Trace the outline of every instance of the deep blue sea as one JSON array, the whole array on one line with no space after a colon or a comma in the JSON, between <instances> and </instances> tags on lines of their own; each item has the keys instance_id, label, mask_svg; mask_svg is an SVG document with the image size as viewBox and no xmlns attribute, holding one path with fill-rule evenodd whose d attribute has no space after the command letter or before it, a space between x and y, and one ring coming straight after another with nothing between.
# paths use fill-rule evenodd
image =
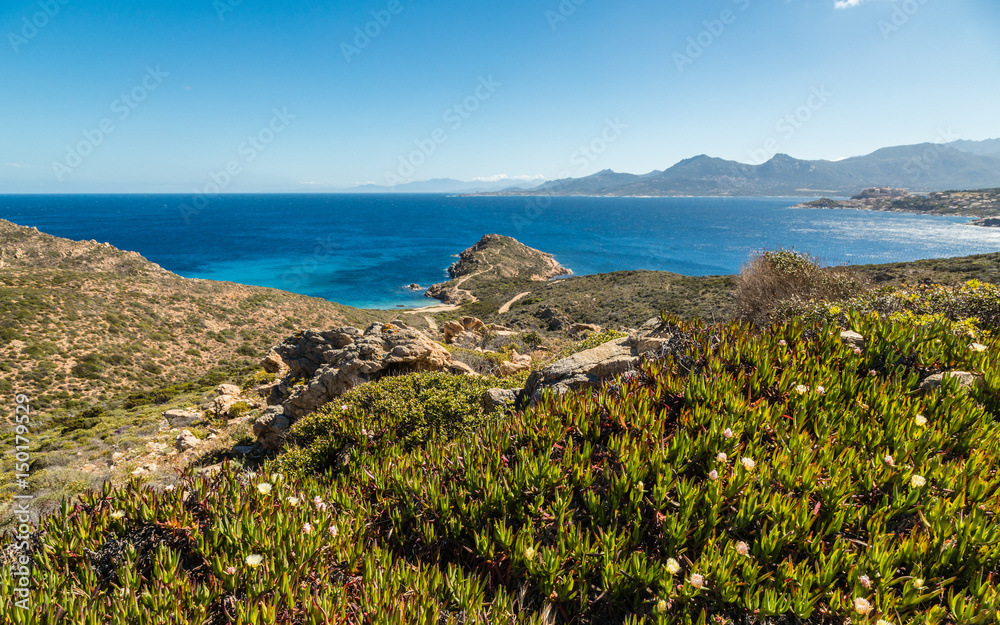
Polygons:
<instances>
[{"instance_id":1,"label":"deep blue sea","mask_svg":"<svg viewBox=\"0 0 1000 625\"><path fill-rule=\"evenodd\" d=\"M0 217L62 237L108 242L119 248L134 251L182 276L235 282L284 289L354 306L387 308L428 305L434 302L403 287L411 282L426 286L444 279L453 256L489 233L513 236L525 244L550 253L578 275L636 269L663 270L689 275L735 274L752 251L783 247L811 253L827 264L892 262L1000 251L1000 230L963 225L970 219L873 212L789 208L807 198L582 198L458 197L432 195L222 195L193 215L180 207L192 207L190 195L112 195L56 196L0 196Z\"/></svg>"}]
</instances>

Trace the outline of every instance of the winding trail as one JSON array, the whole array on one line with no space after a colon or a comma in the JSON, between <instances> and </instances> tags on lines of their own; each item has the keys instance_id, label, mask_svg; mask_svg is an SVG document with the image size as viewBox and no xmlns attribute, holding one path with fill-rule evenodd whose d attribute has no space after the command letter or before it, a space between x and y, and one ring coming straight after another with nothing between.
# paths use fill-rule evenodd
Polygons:
<instances>
[{"instance_id":1,"label":"winding trail","mask_svg":"<svg viewBox=\"0 0 1000 625\"><path fill-rule=\"evenodd\" d=\"M507 313L510 309L512 305L521 299L527 296L532 292L528 291L519 294L512 299L501 306L498 312L501 315Z\"/></svg>"}]
</instances>

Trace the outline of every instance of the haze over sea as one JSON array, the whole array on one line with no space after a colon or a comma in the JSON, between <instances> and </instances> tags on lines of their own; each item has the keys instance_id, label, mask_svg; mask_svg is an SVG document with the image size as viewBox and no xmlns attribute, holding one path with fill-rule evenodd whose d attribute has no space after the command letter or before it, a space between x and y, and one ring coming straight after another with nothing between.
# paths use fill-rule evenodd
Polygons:
<instances>
[{"instance_id":1,"label":"haze over sea","mask_svg":"<svg viewBox=\"0 0 1000 625\"><path fill-rule=\"evenodd\" d=\"M809 252L826 264L865 264L968 255L1000 250L1000 230L966 225L968 218L840 210L790 209L805 198L704 198L458 197L432 195L221 195L199 212L184 218L180 206L192 204L189 195L102 195L68 196L0 196L0 217L60 237L107 242L121 249L134 251L184 277L229 281L278 288L360 307L424 306L435 302L404 288L412 282L425 287L443 280L454 256L488 233L511 235L525 244L550 253L578 275L640 269L669 271L687 275L735 274L752 251L782 247Z\"/></svg>"}]
</instances>

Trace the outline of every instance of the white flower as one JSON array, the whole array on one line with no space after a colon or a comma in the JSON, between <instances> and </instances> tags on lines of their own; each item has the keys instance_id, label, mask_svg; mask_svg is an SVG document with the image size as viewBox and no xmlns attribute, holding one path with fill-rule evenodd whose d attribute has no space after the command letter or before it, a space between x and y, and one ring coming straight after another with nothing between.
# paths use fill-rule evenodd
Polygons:
<instances>
[{"instance_id":1,"label":"white flower","mask_svg":"<svg viewBox=\"0 0 1000 625\"><path fill-rule=\"evenodd\" d=\"M327 504L318 496L316 496L313 501L313 502L317 509L322 510L326 510Z\"/></svg>"},{"instance_id":2,"label":"white flower","mask_svg":"<svg viewBox=\"0 0 1000 625\"><path fill-rule=\"evenodd\" d=\"M872 585L870 578L866 575L861 575L858 580L861 585L866 589L870 589Z\"/></svg>"},{"instance_id":3,"label":"white flower","mask_svg":"<svg viewBox=\"0 0 1000 625\"><path fill-rule=\"evenodd\" d=\"M332 537L337 537L339 533L339 531L336 525L331 525L328 531Z\"/></svg>"},{"instance_id":4,"label":"white flower","mask_svg":"<svg viewBox=\"0 0 1000 625\"><path fill-rule=\"evenodd\" d=\"M854 599L853 605L854 609L858 614L865 615L869 614L873 609L872 604L867 600L863 598L859 597Z\"/></svg>"},{"instance_id":5,"label":"white flower","mask_svg":"<svg viewBox=\"0 0 1000 625\"><path fill-rule=\"evenodd\" d=\"M914 474L911 478L910 482L911 488L916 489L921 488L926 485L926 480L922 475Z\"/></svg>"},{"instance_id":6,"label":"white flower","mask_svg":"<svg viewBox=\"0 0 1000 625\"><path fill-rule=\"evenodd\" d=\"M859 348L855 348L854 351L855 355L860 355L863 353L861 349Z\"/></svg>"},{"instance_id":7,"label":"white flower","mask_svg":"<svg viewBox=\"0 0 1000 625\"><path fill-rule=\"evenodd\" d=\"M713 470L708 474L708 478L712 481L717 481L719 477L719 473L715 470Z\"/></svg>"},{"instance_id":8,"label":"white flower","mask_svg":"<svg viewBox=\"0 0 1000 625\"><path fill-rule=\"evenodd\" d=\"M915 415L914 421L916 425L921 427L925 426L928 422L927 418L921 414Z\"/></svg>"},{"instance_id":9,"label":"white flower","mask_svg":"<svg viewBox=\"0 0 1000 625\"><path fill-rule=\"evenodd\" d=\"M804 395L810 391L809 387L805 385L800 384L796 386L794 390L800 395Z\"/></svg>"},{"instance_id":10,"label":"white flower","mask_svg":"<svg viewBox=\"0 0 1000 625\"><path fill-rule=\"evenodd\" d=\"M271 476L271 480L274 482L279 482L283 480L284 476L280 473L273 473Z\"/></svg>"},{"instance_id":11,"label":"white flower","mask_svg":"<svg viewBox=\"0 0 1000 625\"><path fill-rule=\"evenodd\" d=\"M816 386L815 389L816 393L820 395L824 395L826 391L825 392L825 387L821 386Z\"/></svg>"},{"instance_id":12,"label":"white flower","mask_svg":"<svg viewBox=\"0 0 1000 625\"><path fill-rule=\"evenodd\" d=\"M884 462L889 466L895 466L895 461L892 455L886 455L884 458Z\"/></svg>"},{"instance_id":13,"label":"white flower","mask_svg":"<svg viewBox=\"0 0 1000 625\"><path fill-rule=\"evenodd\" d=\"M919 590L924 588L925 580L921 578L913 578L912 583L913 588Z\"/></svg>"},{"instance_id":14,"label":"white flower","mask_svg":"<svg viewBox=\"0 0 1000 625\"><path fill-rule=\"evenodd\" d=\"M312 525L312 524L308 523L308 522L303 525L303 532L307 534L308 534L312 533L313 529L314 529Z\"/></svg>"},{"instance_id":15,"label":"white flower","mask_svg":"<svg viewBox=\"0 0 1000 625\"><path fill-rule=\"evenodd\" d=\"M265 495L269 494L272 490L272 484L265 482L257 484L257 488L260 493Z\"/></svg>"},{"instance_id":16,"label":"white flower","mask_svg":"<svg viewBox=\"0 0 1000 625\"><path fill-rule=\"evenodd\" d=\"M644 483L643 481L639 481L636 485L636 489L637 488L639 492L644 492L645 488Z\"/></svg>"},{"instance_id":17,"label":"white flower","mask_svg":"<svg viewBox=\"0 0 1000 625\"><path fill-rule=\"evenodd\" d=\"M884 620L885 619L879 619L876 623L876 625L893 625L892 622Z\"/></svg>"},{"instance_id":18,"label":"white flower","mask_svg":"<svg viewBox=\"0 0 1000 625\"><path fill-rule=\"evenodd\" d=\"M778 345L783 347L786 346L787 346L787 341L783 339L778 342Z\"/></svg>"},{"instance_id":19,"label":"white flower","mask_svg":"<svg viewBox=\"0 0 1000 625\"><path fill-rule=\"evenodd\" d=\"M730 439L733 437L733 433L731 429L730 428L726 428L723 433L723 435L726 439Z\"/></svg>"},{"instance_id":20,"label":"white flower","mask_svg":"<svg viewBox=\"0 0 1000 625\"><path fill-rule=\"evenodd\" d=\"M702 589L704 586L704 577L701 575L696 573L691 575L690 580L691 585L696 589Z\"/></svg>"},{"instance_id":21,"label":"white flower","mask_svg":"<svg viewBox=\"0 0 1000 625\"><path fill-rule=\"evenodd\" d=\"M535 557L536 553L535 549L530 546L524 549L524 556L526 560L531 560Z\"/></svg>"},{"instance_id":22,"label":"white flower","mask_svg":"<svg viewBox=\"0 0 1000 625\"><path fill-rule=\"evenodd\" d=\"M755 462L751 458L747 457L742 457L741 462L742 466L748 471L752 471L755 467Z\"/></svg>"},{"instance_id":23,"label":"white flower","mask_svg":"<svg viewBox=\"0 0 1000 625\"><path fill-rule=\"evenodd\" d=\"M970 345L970 349L976 352L983 352L987 350L987 346L978 343L974 343Z\"/></svg>"},{"instance_id":24,"label":"white flower","mask_svg":"<svg viewBox=\"0 0 1000 625\"><path fill-rule=\"evenodd\" d=\"M661 598L657 603L655 607L655 611L660 614L665 613L667 609L667 603Z\"/></svg>"},{"instance_id":25,"label":"white flower","mask_svg":"<svg viewBox=\"0 0 1000 625\"><path fill-rule=\"evenodd\" d=\"M672 558L668 558L665 567L668 572L672 575L675 575L681 571L681 566L677 559Z\"/></svg>"},{"instance_id":26,"label":"white flower","mask_svg":"<svg viewBox=\"0 0 1000 625\"><path fill-rule=\"evenodd\" d=\"M725 452L721 452L717 454L716 459L719 463L725 464L728 463L728 456Z\"/></svg>"},{"instance_id":27,"label":"white flower","mask_svg":"<svg viewBox=\"0 0 1000 625\"><path fill-rule=\"evenodd\" d=\"M175 488L175 486L171 484L164 487L164 490L168 492L172 492Z\"/></svg>"},{"instance_id":28,"label":"white flower","mask_svg":"<svg viewBox=\"0 0 1000 625\"><path fill-rule=\"evenodd\" d=\"M748 544L740 540L736 545L736 550L739 555L744 556L749 556L749 548Z\"/></svg>"},{"instance_id":29,"label":"white flower","mask_svg":"<svg viewBox=\"0 0 1000 625\"><path fill-rule=\"evenodd\" d=\"M115 510L109 515L114 519L119 520L125 517L126 515L124 511L120 510Z\"/></svg>"},{"instance_id":30,"label":"white flower","mask_svg":"<svg viewBox=\"0 0 1000 625\"><path fill-rule=\"evenodd\" d=\"M252 567L257 567L261 565L263 560L263 556L256 554L249 554L245 559L246 564Z\"/></svg>"},{"instance_id":31,"label":"white flower","mask_svg":"<svg viewBox=\"0 0 1000 625\"><path fill-rule=\"evenodd\" d=\"M296 506L300 503L300 499L298 497L290 496L285 500L292 506Z\"/></svg>"},{"instance_id":32,"label":"white flower","mask_svg":"<svg viewBox=\"0 0 1000 625\"><path fill-rule=\"evenodd\" d=\"M342 404L341 406L341 410L346 411L350 408L349 407L347 404Z\"/></svg>"}]
</instances>

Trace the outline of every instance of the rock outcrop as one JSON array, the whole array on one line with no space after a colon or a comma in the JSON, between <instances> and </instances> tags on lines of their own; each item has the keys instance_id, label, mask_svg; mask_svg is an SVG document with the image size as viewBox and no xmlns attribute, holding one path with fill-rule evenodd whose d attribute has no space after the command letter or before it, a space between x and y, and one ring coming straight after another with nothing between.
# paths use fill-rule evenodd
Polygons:
<instances>
[{"instance_id":1,"label":"rock outcrop","mask_svg":"<svg viewBox=\"0 0 1000 625\"><path fill-rule=\"evenodd\" d=\"M162 413L168 424L168 428L186 428L197 424L205 420L205 413L200 411L175 409L166 411Z\"/></svg>"},{"instance_id":2,"label":"rock outcrop","mask_svg":"<svg viewBox=\"0 0 1000 625\"><path fill-rule=\"evenodd\" d=\"M386 376L413 372L444 371L459 374L468 374L472 371L461 363L456 363L446 349L420 332L398 322L374 324L364 331L354 328L341 328L325 332L307 331L288 339L274 350L288 368L287 381L293 379L306 380L305 384L294 387L283 402L284 413L293 421L309 413L354 387Z\"/></svg>"},{"instance_id":3,"label":"rock outcrop","mask_svg":"<svg viewBox=\"0 0 1000 625\"><path fill-rule=\"evenodd\" d=\"M662 357L672 353L680 353L690 345L688 337L673 326L658 319L648 321L638 332L630 335L572 355L567 358L557 361L531 374L519 397L519 401L538 400L545 391L562 394L574 389L600 386L602 382L636 368L643 358Z\"/></svg>"},{"instance_id":4,"label":"rock outcrop","mask_svg":"<svg viewBox=\"0 0 1000 625\"><path fill-rule=\"evenodd\" d=\"M951 371L934 374L928 377L921 382L920 387L924 392L940 387L945 377L953 377L958 379L959 388L978 388L984 384L984 375L961 371Z\"/></svg>"},{"instance_id":5,"label":"rock outcrop","mask_svg":"<svg viewBox=\"0 0 1000 625\"><path fill-rule=\"evenodd\" d=\"M478 318L472 317L464 317L459 320L447 322L442 329L445 343L452 344L474 345L478 343L488 330L486 324Z\"/></svg>"}]
</instances>

